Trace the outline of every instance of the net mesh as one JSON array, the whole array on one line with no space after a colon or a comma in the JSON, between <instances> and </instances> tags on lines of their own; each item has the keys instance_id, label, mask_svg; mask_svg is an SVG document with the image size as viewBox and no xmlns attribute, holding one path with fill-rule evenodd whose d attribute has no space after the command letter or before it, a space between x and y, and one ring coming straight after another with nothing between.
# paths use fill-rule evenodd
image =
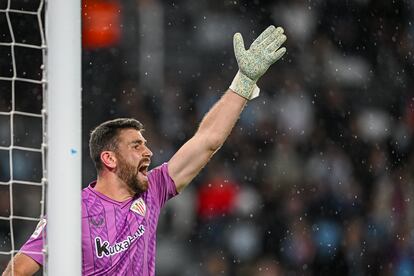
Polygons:
<instances>
[{"instance_id":1,"label":"net mesh","mask_svg":"<svg viewBox=\"0 0 414 276\"><path fill-rule=\"evenodd\" d=\"M45 211L46 157L45 159L46 147L45 139L46 115L44 110L45 86L43 63L46 47L44 29L44 0L19 1L15 0L0 0L0 143L0 265L2 270L31 234L40 218L44 216Z\"/></svg>"}]
</instances>

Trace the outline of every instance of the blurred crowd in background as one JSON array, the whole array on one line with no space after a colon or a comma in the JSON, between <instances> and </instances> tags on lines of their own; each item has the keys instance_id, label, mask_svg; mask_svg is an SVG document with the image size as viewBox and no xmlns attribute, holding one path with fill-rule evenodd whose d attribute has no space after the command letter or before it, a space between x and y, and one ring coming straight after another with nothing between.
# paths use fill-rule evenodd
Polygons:
<instances>
[{"instance_id":1,"label":"blurred crowd in background","mask_svg":"<svg viewBox=\"0 0 414 276\"><path fill-rule=\"evenodd\" d=\"M238 68L233 54L232 35L241 31L247 46L269 25L283 26L287 37L287 54L268 71L258 83L262 95L248 104L234 130L222 148L187 189L168 203L161 216L158 234L157 275L230 275L253 276L288 275L414 275L414 38L414 8L411 1L359 0L223 1L83 0L83 188L95 178L95 171L88 155L89 131L104 120L120 117L134 117L143 123L146 129L144 135L153 153L152 167L166 162L182 144L194 134L202 117L227 89ZM13 174L37 180L41 178L40 156L29 158L26 152L21 162L13 160ZM14 204L15 212L38 212L41 190L22 190ZM29 109L39 105L39 85L15 90L30 94L19 104ZM19 136L16 125L15 143L41 143L41 134L29 128ZM0 216L10 214L10 186L0 186ZM1 116L0 146L7 147L11 142L9 117ZM0 181L8 181L10 174L8 152L0 150ZM0 227L0 249L10 248L10 226L6 223ZM32 228L15 225L17 247L21 245L30 234ZM11 111L9 91L4 82L0 104L3 110ZM36 76L41 75L40 66L30 71ZM18 193L20 185L14 185L14 192Z\"/></svg>"}]
</instances>

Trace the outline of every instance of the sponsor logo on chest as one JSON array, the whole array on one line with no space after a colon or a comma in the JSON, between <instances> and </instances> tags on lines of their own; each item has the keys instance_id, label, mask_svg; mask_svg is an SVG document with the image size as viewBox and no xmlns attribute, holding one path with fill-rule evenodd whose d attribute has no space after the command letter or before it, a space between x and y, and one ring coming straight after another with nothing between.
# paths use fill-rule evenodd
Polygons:
<instances>
[{"instance_id":1,"label":"sponsor logo on chest","mask_svg":"<svg viewBox=\"0 0 414 276\"><path fill-rule=\"evenodd\" d=\"M96 255L99 259L105 256L111 256L117 254L126 250L130 247L133 242L143 235L145 231L145 227L141 224L133 235L129 236L128 236L123 240L112 245L110 245L108 241L103 240L99 237L96 237L95 240Z\"/></svg>"},{"instance_id":2,"label":"sponsor logo on chest","mask_svg":"<svg viewBox=\"0 0 414 276\"><path fill-rule=\"evenodd\" d=\"M146 212L146 205L143 199L141 198L140 198L136 200L131 204L130 210L136 213L137 213L142 216L145 216Z\"/></svg>"}]
</instances>

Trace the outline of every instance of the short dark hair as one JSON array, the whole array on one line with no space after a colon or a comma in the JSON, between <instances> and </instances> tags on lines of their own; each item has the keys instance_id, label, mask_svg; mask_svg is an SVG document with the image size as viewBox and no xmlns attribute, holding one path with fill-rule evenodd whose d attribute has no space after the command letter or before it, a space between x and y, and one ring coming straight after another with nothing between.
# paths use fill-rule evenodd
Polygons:
<instances>
[{"instance_id":1,"label":"short dark hair","mask_svg":"<svg viewBox=\"0 0 414 276\"><path fill-rule=\"evenodd\" d=\"M90 156L95 165L97 171L99 172L102 168L102 163L100 157L101 153L106 150L117 151L119 132L124 129L135 129L139 131L143 131L144 129L142 123L135 119L129 118L119 118L117 119L111 120L104 122L93 129L91 133L89 142Z\"/></svg>"}]
</instances>

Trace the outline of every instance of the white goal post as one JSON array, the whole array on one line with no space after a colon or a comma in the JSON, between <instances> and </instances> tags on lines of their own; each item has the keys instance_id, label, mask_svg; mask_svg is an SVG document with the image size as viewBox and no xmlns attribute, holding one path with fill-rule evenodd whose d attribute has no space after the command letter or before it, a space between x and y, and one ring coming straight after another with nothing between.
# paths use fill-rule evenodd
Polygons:
<instances>
[{"instance_id":1,"label":"white goal post","mask_svg":"<svg viewBox=\"0 0 414 276\"><path fill-rule=\"evenodd\" d=\"M47 117L47 170L48 174L47 197L47 274L51 275L72 276L81 275L81 148L81 0L47 0L46 5L46 39L47 43L45 76L47 80L46 89L47 105L46 109Z\"/></svg>"}]
</instances>

